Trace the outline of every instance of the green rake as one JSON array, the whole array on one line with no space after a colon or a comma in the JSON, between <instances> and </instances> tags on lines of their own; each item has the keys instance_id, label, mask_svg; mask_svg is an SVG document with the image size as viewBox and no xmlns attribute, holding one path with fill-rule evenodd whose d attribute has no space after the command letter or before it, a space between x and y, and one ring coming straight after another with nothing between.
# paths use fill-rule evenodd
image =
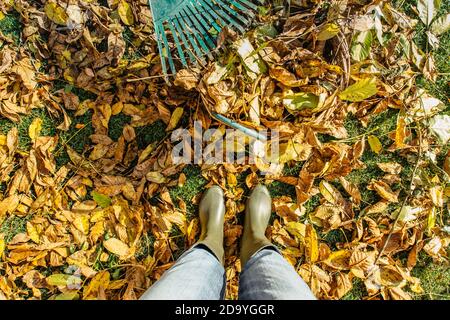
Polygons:
<instances>
[{"instance_id":1,"label":"green rake","mask_svg":"<svg viewBox=\"0 0 450 320\"><path fill-rule=\"evenodd\" d=\"M246 26L250 25L256 14L259 5L264 4L265 0L149 0L152 13L155 33L161 60L162 70L167 81L169 67L172 74L176 74L176 60L186 67L192 64L203 64L206 57L212 59L212 52L216 47L216 37L226 25L244 34ZM171 49L167 33L171 35L176 50ZM176 51L175 55L171 54Z\"/></svg>"}]
</instances>

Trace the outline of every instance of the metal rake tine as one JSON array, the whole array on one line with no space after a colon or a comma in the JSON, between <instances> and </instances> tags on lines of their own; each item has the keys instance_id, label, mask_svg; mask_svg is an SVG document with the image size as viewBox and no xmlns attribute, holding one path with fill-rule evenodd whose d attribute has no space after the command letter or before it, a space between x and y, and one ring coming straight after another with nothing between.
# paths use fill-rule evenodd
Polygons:
<instances>
[{"instance_id":1,"label":"metal rake tine","mask_svg":"<svg viewBox=\"0 0 450 320\"><path fill-rule=\"evenodd\" d=\"M253 18L255 17L255 15L252 10L249 10L249 8L245 6L238 1L229 0L230 4L231 4L237 8L239 10L243 12L245 12L245 14ZM247 5L249 4L247 1Z\"/></svg>"},{"instance_id":2,"label":"metal rake tine","mask_svg":"<svg viewBox=\"0 0 450 320\"><path fill-rule=\"evenodd\" d=\"M240 15L234 10L230 8L221 0L213 0L216 2L221 5L222 9L226 10L228 12L237 19L241 21L243 23L247 25L250 24L250 20L249 22L244 16Z\"/></svg>"},{"instance_id":3,"label":"metal rake tine","mask_svg":"<svg viewBox=\"0 0 450 320\"><path fill-rule=\"evenodd\" d=\"M203 54L197 44L193 37L191 32L187 32L185 33L189 41L197 56L198 57L202 57L203 55ZM180 21L184 24L185 28L179 28L183 31L189 31L184 29L190 29L191 29L181 15L178 15L177 18L178 23L180 23Z\"/></svg>"},{"instance_id":4,"label":"metal rake tine","mask_svg":"<svg viewBox=\"0 0 450 320\"><path fill-rule=\"evenodd\" d=\"M201 16L205 18L209 24L207 24L211 26L219 33L220 33L222 29L216 22L214 18L212 17L208 11L208 10L203 9L201 12Z\"/></svg>"},{"instance_id":5,"label":"metal rake tine","mask_svg":"<svg viewBox=\"0 0 450 320\"><path fill-rule=\"evenodd\" d=\"M172 22L174 24L179 36L182 39L184 47L185 47L189 57L192 63L196 63L197 61L196 57L194 55L190 46L189 47L189 42L184 34L182 29L177 19L173 19Z\"/></svg>"},{"instance_id":6,"label":"metal rake tine","mask_svg":"<svg viewBox=\"0 0 450 320\"><path fill-rule=\"evenodd\" d=\"M199 0L199 2L210 10L209 13L215 18L219 20L221 24L222 24L224 28L227 24L224 19L224 18L228 20L233 26L237 28L240 32L245 33L245 29L231 17L225 12L223 10L219 15L216 11L209 3L204 0Z\"/></svg>"},{"instance_id":7,"label":"metal rake tine","mask_svg":"<svg viewBox=\"0 0 450 320\"><path fill-rule=\"evenodd\" d=\"M161 40L162 36L161 31L160 33L159 27L157 23L155 23L154 26L155 30L155 34L157 38L157 42L158 48L160 55L161 64L166 81L168 80L167 75L167 67L165 58L163 53L162 42Z\"/></svg>"},{"instance_id":8,"label":"metal rake tine","mask_svg":"<svg viewBox=\"0 0 450 320\"><path fill-rule=\"evenodd\" d=\"M242 3L248 7L256 11L258 10L258 6L251 2L246 0L236 0L241 3Z\"/></svg>"},{"instance_id":9,"label":"metal rake tine","mask_svg":"<svg viewBox=\"0 0 450 320\"><path fill-rule=\"evenodd\" d=\"M200 13L201 12L195 11L191 8L193 7L187 7L187 10L191 11L192 15L191 14L192 19L190 20L195 20L194 22L196 25L198 30L201 29L203 38L205 39L210 48L210 50L214 50L216 46L216 45L207 28L208 24L203 18ZM194 8L196 11L195 7Z\"/></svg>"},{"instance_id":10,"label":"metal rake tine","mask_svg":"<svg viewBox=\"0 0 450 320\"><path fill-rule=\"evenodd\" d=\"M164 26L161 22L157 24L159 24L159 28L161 28L162 32L163 33L161 33L164 45L166 49L167 56L169 63L170 68L173 74L177 73L176 72L176 69L173 61L169 44L167 38L165 34L165 30Z\"/></svg>"},{"instance_id":11,"label":"metal rake tine","mask_svg":"<svg viewBox=\"0 0 450 320\"><path fill-rule=\"evenodd\" d=\"M183 65L183 66L187 67L188 66L183 50L182 46L180 42L176 31L173 25L173 23L172 21L168 21L168 23L167 23L174 39L178 52L180 59Z\"/></svg>"},{"instance_id":12,"label":"metal rake tine","mask_svg":"<svg viewBox=\"0 0 450 320\"><path fill-rule=\"evenodd\" d=\"M185 24L189 27L190 31L191 34L195 36L195 38L206 55L207 54L211 51L203 40L201 36L198 35L201 33L200 30L196 29L195 23L194 22L185 10L181 11L183 12L182 18L185 22ZM199 56L203 55L200 50L200 52ZM212 56L209 57L212 58Z\"/></svg>"}]
</instances>

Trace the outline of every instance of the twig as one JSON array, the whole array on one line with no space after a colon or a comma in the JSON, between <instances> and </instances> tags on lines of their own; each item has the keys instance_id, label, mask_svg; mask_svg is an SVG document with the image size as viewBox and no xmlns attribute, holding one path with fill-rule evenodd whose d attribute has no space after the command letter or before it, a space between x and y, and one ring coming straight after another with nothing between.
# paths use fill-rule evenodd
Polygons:
<instances>
[{"instance_id":1,"label":"twig","mask_svg":"<svg viewBox=\"0 0 450 320\"><path fill-rule=\"evenodd\" d=\"M390 231L383 246L378 255L374 263L375 266L387 247L388 244L391 238L397 224L400 219L401 213L407 202L411 196L413 192L413 188L414 178L416 174L420 161L422 154L422 137L421 128L419 122L416 121L417 129L419 137L419 151L414 169L412 173L411 180L409 186L409 191L402 204L400 208L396 218ZM368 277L373 273L371 271L371 273Z\"/></svg>"},{"instance_id":2,"label":"twig","mask_svg":"<svg viewBox=\"0 0 450 320\"><path fill-rule=\"evenodd\" d=\"M167 76L175 76L175 74L168 74L166 75L158 75L146 77L141 78L129 79L125 80L128 82L136 82L145 80L149 80L154 79L163 78Z\"/></svg>"}]
</instances>

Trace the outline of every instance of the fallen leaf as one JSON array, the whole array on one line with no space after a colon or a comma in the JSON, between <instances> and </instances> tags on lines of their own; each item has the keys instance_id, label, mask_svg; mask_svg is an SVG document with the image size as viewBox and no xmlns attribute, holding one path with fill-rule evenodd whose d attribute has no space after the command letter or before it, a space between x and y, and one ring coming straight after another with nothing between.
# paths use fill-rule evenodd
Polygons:
<instances>
[{"instance_id":1,"label":"fallen leaf","mask_svg":"<svg viewBox=\"0 0 450 320\"><path fill-rule=\"evenodd\" d=\"M327 201L333 204L337 204L341 202L343 198L339 191L332 185L326 181L322 180L319 185L319 189L321 193Z\"/></svg>"},{"instance_id":2,"label":"fallen leaf","mask_svg":"<svg viewBox=\"0 0 450 320\"><path fill-rule=\"evenodd\" d=\"M182 117L184 112L184 109L180 107L178 108L176 108L174 112L173 112L168 125L166 129L166 131L171 131L175 129L178 125L178 124Z\"/></svg>"},{"instance_id":3,"label":"fallen leaf","mask_svg":"<svg viewBox=\"0 0 450 320\"><path fill-rule=\"evenodd\" d=\"M379 154L383 148L383 147L380 141L377 137L373 135L369 135L368 138L368 142L371 149L371 150L377 154Z\"/></svg>"},{"instance_id":4,"label":"fallen leaf","mask_svg":"<svg viewBox=\"0 0 450 320\"><path fill-rule=\"evenodd\" d=\"M28 130L29 136L31 139L32 140L36 140L37 136L38 138L42 129L42 124L43 122L41 118L35 118L30 125Z\"/></svg>"},{"instance_id":5,"label":"fallen leaf","mask_svg":"<svg viewBox=\"0 0 450 320\"><path fill-rule=\"evenodd\" d=\"M354 102L360 102L365 100L377 94L378 92L377 86L377 82L376 78L366 78L359 81L349 87L338 95L343 100Z\"/></svg>"},{"instance_id":6,"label":"fallen leaf","mask_svg":"<svg viewBox=\"0 0 450 320\"><path fill-rule=\"evenodd\" d=\"M446 115L436 115L436 116L429 120L429 128L434 135L439 139L440 143L445 144L447 144L450 139L450 116Z\"/></svg>"},{"instance_id":7,"label":"fallen leaf","mask_svg":"<svg viewBox=\"0 0 450 320\"><path fill-rule=\"evenodd\" d=\"M54 286L64 286L68 288L74 286L72 287L80 286L82 282L81 278L76 276L65 274L52 274L46 278L46 281L49 285Z\"/></svg>"},{"instance_id":8,"label":"fallen leaf","mask_svg":"<svg viewBox=\"0 0 450 320\"><path fill-rule=\"evenodd\" d=\"M115 238L111 238L103 242L104 247L110 252L120 257L120 258L124 258L128 256L130 252L130 247L126 244L120 240Z\"/></svg>"},{"instance_id":9,"label":"fallen leaf","mask_svg":"<svg viewBox=\"0 0 450 320\"><path fill-rule=\"evenodd\" d=\"M394 203L398 202L398 196L392 190L389 185L388 186L385 182L381 181L373 180L368 187L369 190L374 190L384 199L390 202L394 202Z\"/></svg>"},{"instance_id":10,"label":"fallen leaf","mask_svg":"<svg viewBox=\"0 0 450 320\"><path fill-rule=\"evenodd\" d=\"M431 27L431 31L434 35L439 36L449 31L450 29L450 13L448 13L440 17L439 17L433 22Z\"/></svg>"},{"instance_id":11,"label":"fallen leaf","mask_svg":"<svg viewBox=\"0 0 450 320\"><path fill-rule=\"evenodd\" d=\"M320 41L325 41L331 39L337 35L340 31L340 27L337 24L333 23L327 23L320 31L318 35L317 34L317 39Z\"/></svg>"},{"instance_id":12,"label":"fallen leaf","mask_svg":"<svg viewBox=\"0 0 450 320\"><path fill-rule=\"evenodd\" d=\"M121 0L120 0L118 4L118 12L120 17L124 24L125 24L129 26L134 24L135 22L134 15L132 9L130 5L127 1Z\"/></svg>"},{"instance_id":13,"label":"fallen leaf","mask_svg":"<svg viewBox=\"0 0 450 320\"><path fill-rule=\"evenodd\" d=\"M99 193L95 191L93 191L92 190L91 195L93 199L97 204L103 208L107 208L111 203L111 198L103 194Z\"/></svg>"},{"instance_id":14,"label":"fallen leaf","mask_svg":"<svg viewBox=\"0 0 450 320\"><path fill-rule=\"evenodd\" d=\"M383 172L391 174L400 174L402 170L402 166L399 164L395 162L388 162L384 163L377 163L377 165Z\"/></svg>"},{"instance_id":15,"label":"fallen leaf","mask_svg":"<svg viewBox=\"0 0 450 320\"><path fill-rule=\"evenodd\" d=\"M48 18L55 23L60 25L64 25L64 27L67 23L68 18L69 18L64 9L56 3L54 2L48 2L45 6L45 12Z\"/></svg>"},{"instance_id":16,"label":"fallen leaf","mask_svg":"<svg viewBox=\"0 0 450 320\"><path fill-rule=\"evenodd\" d=\"M436 15L441 3L441 0L418 0L417 5L418 13L419 11L419 16L422 21L426 26L430 26L431 23Z\"/></svg>"},{"instance_id":17,"label":"fallen leaf","mask_svg":"<svg viewBox=\"0 0 450 320\"><path fill-rule=\"evenodd\" d=\"M319 245L316 231L312 225L306 225L304 241L305 241L305 249L307 261L311 262L309 263L314 263L318 260L319 256Z\"/></svg>"},{"instance_id":18,"label":"fallen leaf","mask_svg":"<svg viewBox=\"0 0 450 320\"><path fill-rule=\"evenodd\" d=\"M40 238L38 233L35 227L28 221L26 225L27 233L30 238L33 242L38 243L40 242Z\"/></svg>"}]
</instances>

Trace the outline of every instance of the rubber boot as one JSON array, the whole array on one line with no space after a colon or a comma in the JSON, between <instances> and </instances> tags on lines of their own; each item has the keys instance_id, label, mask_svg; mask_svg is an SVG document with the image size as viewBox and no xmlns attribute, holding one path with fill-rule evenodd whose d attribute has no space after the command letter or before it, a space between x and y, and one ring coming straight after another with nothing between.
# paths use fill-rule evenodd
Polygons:
<instances>
[{"instance_id":1,"label":"rubber boot","mask_svg":"<svg viewBox=\"0 0 450 320\"><path fill-rule=\"evenodd\" d=\"M241 245L241 251L240 255L241 265L243 268L252 255L265 248L270 247L276 248L267 238L265 234L271 215L272 202L270 194L266 187L262 185L258 185L252 192L247 202L245 216L244 230Z\"/></svg>"},{"instance_id":2,"label":"rubber boot","mask_svg":"<svg viewBox=\"0 0 450 320\"><path fill-rule=\"evenodd\" d=\"M225 212L224 195L222 189L218 186L213 186L205 192L200 203L199 210L201 229L201 234L199 240L196 245L201 244L207 247L217 258L224 265L224 249L223 245L224 235L224 218Z\"/></svg>"}]
</instances>

